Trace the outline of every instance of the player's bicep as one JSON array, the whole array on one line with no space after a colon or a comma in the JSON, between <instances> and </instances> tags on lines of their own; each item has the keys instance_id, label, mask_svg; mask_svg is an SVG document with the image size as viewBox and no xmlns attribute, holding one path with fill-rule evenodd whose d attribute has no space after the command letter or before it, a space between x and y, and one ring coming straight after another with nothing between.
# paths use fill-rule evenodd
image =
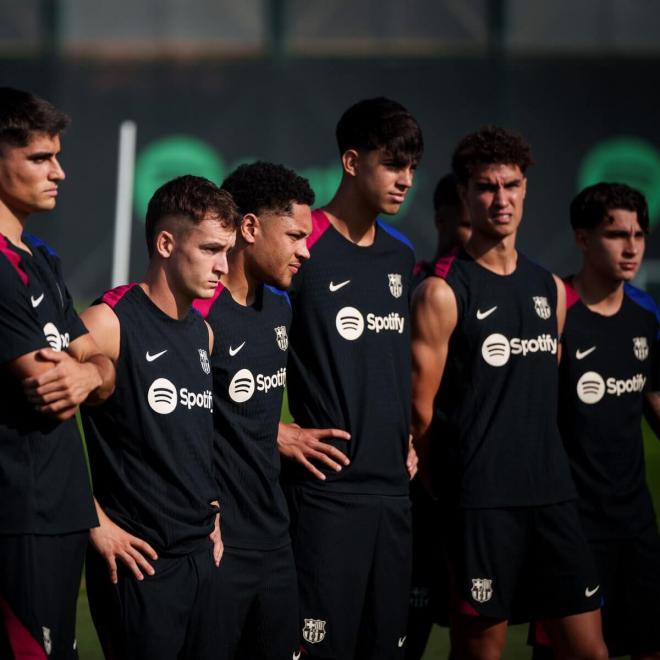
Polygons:
<instances>
[{"instance_id":1,"label":"player's bicep","mask_svg":"<svg viewBox=\"0 0 660 660\"><path fill-rule=\"evenodd\" d=\"M120 352L120 328L119 319L111 308L103 302L92 306L87 309L81 314L81 318L88 331L92 341L92 344L87 343L81 345L81 347L90 347L93 344L104 355L108 357L114 362L118 360ZM86 338L85 334L73 343L80 342Z\"/></svg>"},{"instance_id":2,"label":"player's bicep","mask_svg":"<svg viewBox=\"0 0 660 660\"><path fill-rule=\"evenodd\" d=\"M211 325L206 321L204 321L205 324L207 328L208 333L209 349L209 355L212 355L214 351L214 334Z\"/></svg>"}]
</instances>

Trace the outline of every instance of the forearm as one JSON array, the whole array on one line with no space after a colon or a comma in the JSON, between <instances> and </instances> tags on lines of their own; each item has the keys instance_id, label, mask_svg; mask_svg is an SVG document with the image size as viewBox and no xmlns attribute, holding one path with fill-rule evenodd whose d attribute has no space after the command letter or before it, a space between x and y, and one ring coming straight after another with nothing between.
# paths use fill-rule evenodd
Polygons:
<instances>
[{"instance_id":1,"label":"forearm","mask_svg":"<svg viewBox=\"0 0 660 660\"><path fill-rule=\"evenodd\" d=\"M92 382L96 381L99 384L92 388L84 402L85 405L97 405L103 402L114 392L115 386L116 370L114 365L110 359L99 353L88 357L82 364L90 368Z\"/></svg>"}]
</instances>

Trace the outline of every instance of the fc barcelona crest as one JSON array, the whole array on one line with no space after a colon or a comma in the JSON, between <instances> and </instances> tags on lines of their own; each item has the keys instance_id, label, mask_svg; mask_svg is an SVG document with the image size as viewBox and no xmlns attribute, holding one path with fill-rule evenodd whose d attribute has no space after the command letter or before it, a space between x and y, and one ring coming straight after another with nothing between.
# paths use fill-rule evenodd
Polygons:
<instances>
[{"instance_id":1,"label":"fc barcelona crest","mask_svg":"<svg viewBox=\"0 0 660 660\"><path fill-rule=\"evenodd\" d=\"M397 298L401 297L403 290L402 282L402 278L401 274L388 274L389 286L390 291L393 297Z\"/></svg>"},{"instance_id":2,"label":"fc barcelona crest","mask_svg":"<svg viewBox=\"0 0 660 660\"><path fill-rule=\"evenodd\" d=\"M304 626L302 630L303 638L308 642L314 644L321 642L325 638L326 632L325 627L327 622L323 620L312 619L304 618Z\"/></svg>"},{"instance_id":3,"label":"fc barcelona crest","mask_svg":"<svg viewBox=\"0 0 660 660\"><path fill-rule=\"evenodd\" d=\"M538 316L542 319L546 320L550 318L551 314L551 308L546 297L539 296L535 296L533 299L535 310Z\"/></svg>"},{"instance_id":4,"label":"fc barcelona crest","mask_svg":"<svg viewBox=\"0 0 660 660\"><path fill-rule=\"evenodd\" d=\"M649 349L646 337L633 337L633 348L635 356L638 360L642 361L647 358L649 353Z\"/></svg>"},{"instance_id":5,"label":"fc barcelona crest","mask_svg":"<svg viewBox=\"0 0 660 660\"><path fill-rule=\"evenodd\" d=\"M276 339L278 346L282 351L286 351L288 347L288 337L287 333L286 326L279 326L274 328Z\"/></svg>"},{"instance_id":6,"label":"fc barcelona crest","mask_svg":"<svg viewBox=\"0 0 660 660\"><path fill-rule=\"evenodd\" d=\"M199 356L202 369L206 374L210 374L211 369L209 360L207 352L205 349L198 349Z\"/></svg>"},{"instance_id":7,"label":"fc barcelona crest","mask_svg":"<svg viewBox=\"0 0 660 660\"><path fill-rule=\"evenodd\" d=\"M476 602L483 603L487 602L491 599L493 594L492 583L492 579L480 578L472 579L472 584L471 595Z\"/></svg>"}]
</instances>

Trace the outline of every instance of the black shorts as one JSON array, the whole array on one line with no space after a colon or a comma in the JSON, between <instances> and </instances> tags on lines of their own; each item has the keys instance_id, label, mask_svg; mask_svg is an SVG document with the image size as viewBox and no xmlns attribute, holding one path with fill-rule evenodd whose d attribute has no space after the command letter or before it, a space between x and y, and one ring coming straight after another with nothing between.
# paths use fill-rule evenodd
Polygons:
<instances>
[{"instance_id":1,"label":"black shorts","mask_svg":"<svg viewBox=\"0 0 660 660\"><path fill-rule=\"evenodd\" d=\"M302 486L295 486L288 490L294 555L298 572L300 603L299 631L302 635L303 657L345 660L353 658L386 660L404 657L407 615L410 589L411 545L410 501L408 496L378 496L325 492Z\"/></svg>"},{"instance_id":2,"label":"black shorts","mask_svg":"<svg viewBox=\"0 0 660 660\"><path fill-rule=\"evenodd\" d=\"M0 536L0 658L24 657L43 658L47 657L51 660L68 660L77 658L75 634L76 607L89 531L80 532L52 536L30 535Z\"/></svg>"},{"instance_id":3,"label":"black shorts","mask_svg":"<svg viewBox=\"0 0 660 660\"><path fill-rule=\"evenodd\" d=\"M298 625L298 592L296 572L291 545L279 549L267 550L241 549L226 547L220 566L213 579L214 597L217 601L218 618L215 623L220 637L215 660L276 660L293 658L300 649Z\"/></svg>"},{"instance_id":4,"label":"black shorts","mask_svg":"<svg viewBox=\"0 0 660 660\"><path fill-rule=\"evenodd\" d=\"M499 509L466 509L458 511L450 544L450 565L452 584L452 612L519 622L534 619L554 619L598 609L600 605L600 587L590 549L583 534L575 501L538 507Z\"/></svg>"},{"instance_id":5,"label":"black shorts","mask_svg":"<svg viewBox=\"0 0 660 660\"><path fill-rule=\"evenodd\" d=\"M603 601L602 617L604 638L611 656L643 655L660 651L660 542L660 538L655 520L650 520L647 526L636 536L626 539L595 540L590 542L599 575ZM541 623L535 625L530 632L530 642L534 645L544 646L549 644Z\"/></svg>"},{"instance_id":6,"label":"black shorts","mask_svg":"<svg viewBox=\"0 0 660 660\"><path fill-rule=\"evenodd\" d=\"M106 660L213 660L216 656L217 638L217 611L213 608L212 589L213 573L218 570L213 562L211 545L207 548L181 557L161 557L151 563L155 571L154 576L144 575L144 581L138 581L124 564L118 561L118 582L115 586L110 581L107 563L91 546L87 554L86 569L87 588L90 610Z\"/></svg>"}]
</instances>

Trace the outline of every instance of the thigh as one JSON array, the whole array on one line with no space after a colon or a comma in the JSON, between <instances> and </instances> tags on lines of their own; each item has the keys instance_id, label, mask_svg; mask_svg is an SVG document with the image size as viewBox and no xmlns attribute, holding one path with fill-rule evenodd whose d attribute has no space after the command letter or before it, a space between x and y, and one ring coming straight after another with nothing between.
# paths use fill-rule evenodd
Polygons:
<instances>
[{"instance_id":1,"label":"thigh","mask_svg":"<svg viewBox=\"0 0 660 660\"><path fill-rule=\"evenodd\" d=\"M4 621L5 637L15 655L34 653L36 658L45 653L51 660L77 658L75 634L76 605L88 536L86 532L49 536L25 535L0 538L0 621Z\"/></svg>"},{"instance_id":2,"label":"thigh","mask_svg":"<svg viewBox=\"0 0 660 660\"><path fill-rule=\"evenodd\" d=\"M601 607L603 590L592 552L584 534L575 502L564 503L536 508L534 515L534 553L530 563L527 580L530 586L531 611L539 619L557 619L596 610Z\"/></svg>"},{"instance_id":3,"label":"thigh","mask_svg":"<svg viewBox=\"0 0 660 660\"><path fill-rule=\"evenodd\" d=\"M377 536L375 540L375 550L367 590L360 632L358 658L366 660L370 658L383 660L399 658L404 658L407 635L407 623L412 563L412 535L410 509L410 501L408 497L379 497L380 517Z\"/></svg>"},{"instance_id":4,"label":"thigh","mask_svg":"<svg viewBox=\"0 0 660 660\"><path fill-rule=\"evenodd\" d=\"M219 568L212 573L213 604L212 609L215 616L214 624L217 631L218 642L215 656L216 660L234 660L244 631L249 624L249 611L255 600L261 571L261 553L257 551L226 547Z\"/></svg>"},{"instance_id":5,"label":"thigh","mask_svg":"<svg viewBox=\"0 0 660 660\"><path fill-rule=\"evenodd\" d=\"M451 609L453 620L456 616L483 617L494 620L511 620L515 598L521 587L521 580L530 550L528 529L529 515L527 511L503 509L467 509L457 512L453 523L449 545L450 578L452 595Z\"/></svg>"},{"instance_id":6,"label":"thigh","mask_svg":"<svg viewBox=\"0 0 660 660\"><path fill-rule=\"evenodd\" d=\"M240 648L237 658L248 660L276 660L294 658L300 651L300 630L298 624L298 589L295 565L291 545L283 548L260 552L259 566L261 574L255 597L246 619Z\"/></svg>"},{"instance_id":7,"label":"thigh","mask_svg":"<svg viewBox=\"0 0 660 660\"><path fill-rule=\"evenodd\" d=\"M294 555L298 575L300 608L299 625L302 635L302 644L306 658L349 659L354 656L367 585L373 557L379 519L379 512L373 498L311 492L313 489L296 487L288 494L292 521L291 529Z\"/></svg>"},{"instance_id":8,"label":"thigh","mask_svg":"<svg viewBox=\"0 0 660 660\"><path fill-rule=\"evenodd\" d=\"M99 636L105 638L104 649L108 647L112 660L143 660L147 659L172 660L179 658L184 649L188 626L198 588L198 579L191 555L167 558L161 557L152 563L155 571L153 576L146 575L142 581L136 580L128 569L120 565L117 584L112 586L103 565L104 560L91 550L92 561L88 570L88 592L90 607Z\"/></svg>"}]
</instances>

